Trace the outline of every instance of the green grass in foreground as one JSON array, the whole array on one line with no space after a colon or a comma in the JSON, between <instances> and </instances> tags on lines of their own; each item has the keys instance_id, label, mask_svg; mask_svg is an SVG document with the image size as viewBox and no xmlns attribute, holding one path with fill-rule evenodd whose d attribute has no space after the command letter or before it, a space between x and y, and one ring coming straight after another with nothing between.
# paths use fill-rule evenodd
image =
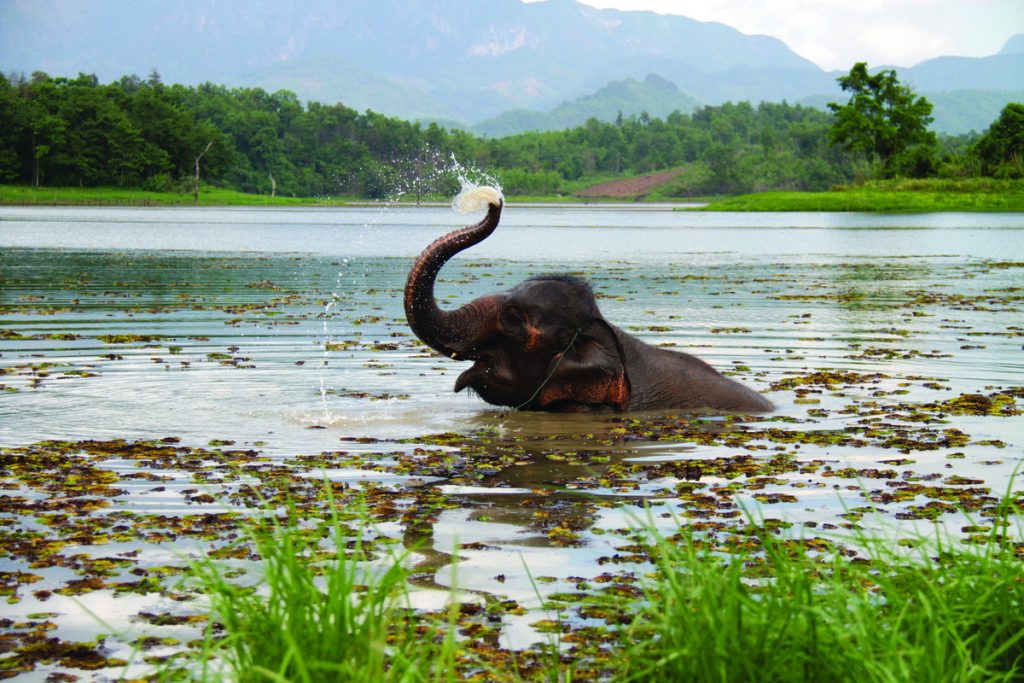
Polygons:
<instances>
[{"instance_id":1,"label":"green grass in foreground","mask_svg":"<svg viewBox=\"0 0 1024 683\"><path fill-rule=\"evenodd\" d=\"M977 179L964 181L929 180L911 181L877 181L858 186L850 186L827 192L767 192L737 196L712 202L703 210L716 211L845 211L868 212L943 212L951 211L986 212L1024 211L1024 181L1003 181Z\"/></svg>"},{"instance_id":2,"label":"green grass in foreground","mask_svg":"<svg viewBox=\"0 0 1024 683\"><path fill-rule=\"evenodd\" d=\"M679 539L659 539L659 579L647 589L649 602L631 628L624 656L627 680L857 682L910 681L1020 681L1024 676L1024 562L994 538L987 546L970 552L939 541L925 543L905 558L888 543L861 538L872 561L852 560L843 552L811 553L763 536L759 553L744 551L723 561L720 555L683 533Z\"/></svg>"},{"instance_id":3,"label":"green grass in foreground","mask_svg":"<svg viewBox=\"0 0 1024 683\"><path fill-rule=\"evenodd\" d=\"M803 682L1024 681L1024 565L1020 543L1002 537L1013 524L1018 535L1023 531L1020 511L1005 503L987 543L977 546L955 545L939 537L907 550L903 545L864 538L854 539L870 561L830 543L778 539L763 527L737 528L724 545L683 528L669 539L648 530L655 569L640 596L595 595L613 617L608 627L584 629L597 636L590 646L576 638L573 650L558 656L514 654L500 648L478 647L458 620L457 606L443 615L426 615L404 608L408 574L397 560L369 565L358 539L366 529L345 528L336 518L317 529L293 520L285 526L273 521L250 533L263 560L264 588L240 587L228 580L216 560L206 560L195 567L201 590L210 597L213 618L224 628L199 656L211 666L197 673L202 680L293 681L611 680L616 681ZM348 557L333 550L349 547ZM517 667L526 658L534 665Z\"/></svg>"},{"instance_id":4,"label":"green grass in foreground","mask_svg":"<svg viewBox=\"0 0 1024 683\"><path fill-rule=\"evenodd\" d=\"M225 567L208 558L195 566L193 571L210 599L211 610L224 632L222 637L208 633L199 680L216 681L227 679L244 683L258 681L340 681L353 682L454 680L454 656L455 630L450 624L418 630L415 622L401 618L409 574L399 558L392 558L382 566L371 564L372 556L337 517L316 528L301 525L293 511L286 525L267 515L263 526L251 525L248 532L262 561L262 581L255 586L238 586L225 577ZM333 552L354 545L350 551Z\"/></svg>"}]
</instances>

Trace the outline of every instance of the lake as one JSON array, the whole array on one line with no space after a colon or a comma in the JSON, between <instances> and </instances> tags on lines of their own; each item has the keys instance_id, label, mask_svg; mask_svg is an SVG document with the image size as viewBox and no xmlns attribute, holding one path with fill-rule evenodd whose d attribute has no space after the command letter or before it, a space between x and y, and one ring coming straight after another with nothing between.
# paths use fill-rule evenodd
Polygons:
<instances>
[{"instance_id":1,"label":"lake","mask_svg":"<svg viewBox=\"0 0 1024 683\"><path fill-rule=\"evenodd\" d=\"M649 342L696 355L771 398L778 410L762 418L668 414L567 416L501 411L451 387L466 364L438 357L410 335L400 296L411 260L437 236L475 220L442 207L153 209L0 207L0 445L3 449L3 545L0 572L31 571L39 580L10 588L21 600L4 610L13 618L53 612L59 638L82 640L101 629L80 607L100 612L130 635L107 644L125 659L138 633L177 633L186 626L139 622L138 614L188 609L152 583L121 590L115 583L182 563L181 556L220 546L229 528L196 530L201 515L253 512L260 506L251 488L302 496L323 479L378 496L376 535L415 546L419 605L442 604L451 580L448 556L459 542L459 589L514 599L531 611L502 621L507 645L523 646L539 638L529 625L543 596L613 570L637 570L621 548L638 520L654 508L653 525L669 533L678 520L723 534L750 514L787 534L841 537L853 529L905 538L940 527L959 538L981 533L998 496L1023 489L1014 479L1024 445L1024 214L739 214L674 211L665 206L509 206L495 235L452 261L439 276L438 296L448 308L542 272L570 272L591 281L606 319ZM23 541L43 533L61 541L49 556ZM113 571L67 557L119 557Z\"/></svg>"}]
</instances>

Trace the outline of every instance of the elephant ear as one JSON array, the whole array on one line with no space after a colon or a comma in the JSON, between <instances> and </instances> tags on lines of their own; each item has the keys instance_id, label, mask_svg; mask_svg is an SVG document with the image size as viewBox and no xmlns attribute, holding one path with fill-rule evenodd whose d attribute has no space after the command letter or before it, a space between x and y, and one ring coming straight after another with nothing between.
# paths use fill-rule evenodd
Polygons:
<instances>
[{"instance_id":1,"label":"elephant ear","mask_svg":"<svg viewBox=\"0 0 1024 683\"><path fill-rule=\"evenodd\" d=\"M594 319L582 330L568 350L554 357L548 370L550 377L541 391L538 399L541 406L547 408L559 402L565 402L569 405L609 406L617 410L625 410L629 404L631 393L630 383L625 370L622 349L611 327L604 320Z\"/></svg>"}]
</instances>

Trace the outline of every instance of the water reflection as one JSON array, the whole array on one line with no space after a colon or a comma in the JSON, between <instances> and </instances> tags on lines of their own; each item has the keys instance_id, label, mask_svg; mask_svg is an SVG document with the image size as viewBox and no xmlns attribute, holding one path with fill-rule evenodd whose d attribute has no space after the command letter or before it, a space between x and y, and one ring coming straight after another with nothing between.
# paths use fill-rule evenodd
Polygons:
<instances>
[{"instance_id":1,"label":"water reflection","mask_svg":"<svg viewBox=\"0 0 1024 683\"><path fill-rule=\"evenodd\" d=\"M411 255L462 219L443 209L206 210L0 209L0 446L21 446L52 439L178 440L186 446L211 448L224 443L257 454L269 474L261 485L311 486L323 477L348 487L395 491L394 519L381 530L417 552L419 586L450 585L454 570L462 587L535 605L541 600L523 565L553 580L550 591L632 561L622 531L646 514L668 531L679 518L710 535L742 525L745 507L800 534L943 522L955 534L970 526L956 506L982 505L1007 489L1020 459L1021 416L964 412L957 398L976 395L973 405L1019 406L1024 324L1020 277L1024 262L1024 216L731 215L612 209L519 209L512 205L496 235L444 268L437 294L450 307L542 272L571 272L592 281L605 318L651 343L689 352L769 395L779 410L757 422L734 422L723 416L658 414L618 416L555 415L496 410L471 396L451 392L463 364L430 353L407 329L400 296ZM116 509L139 515L197 515L208 509L188 497L198 475L182 466L152 469L115 457L102 465L126 478ZM165 563L166 546L150 542L145 551ZM305 455L323 464L305 469L296 464ZM528 640L531 632L510 622L506 626ZM134 476L167 478L159 486ZM25 613L46 607L26 600ZM203 471L213 493L217 478ZM454 551L465 561L449 568Z\"/></svg>"},{"instance_id":2,"label":"water reflection","mask_svg":"<svg viewBox=\"0 0 1024 683\"><path fill-rule=\"evenodd\" d=\"M656 261L729 262L741 254L759 261L766 257L788 256L799 261L828 256L932 256L969 254L991 258L1020 258L1019 240L999 233L1024 229L1024 214L718 213L590 207L523 207L512 204L504 213L500 231L472 251L473 257L526 259L534 261L652 260ZM465 220L445 206L421 207L382 206L335 208L192 208L0 207L0 247L120 250L124 249L226 253L312 253L353 258L386 256L415 257L433 238Z\"/></svg>"}]
</instances>

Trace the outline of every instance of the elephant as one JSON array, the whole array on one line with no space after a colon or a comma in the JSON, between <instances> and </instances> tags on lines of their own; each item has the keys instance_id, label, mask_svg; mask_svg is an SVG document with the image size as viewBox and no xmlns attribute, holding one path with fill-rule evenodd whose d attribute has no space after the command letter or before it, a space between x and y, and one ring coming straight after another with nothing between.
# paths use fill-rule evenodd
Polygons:
<instances>
[{"instance_id":1,"label":"elephant","mask_svg":"<svg viewBox=\"0 0 1024 683\"><path fill-rule=\"evenodd\" d=\"M456 393L468 388L490 404L520 409L565 412L617 412L663 409L706 409L731 412L768 412L774 406L760 394L728 378L695 356L649 345L603 319L589 284L573 276L557 274L532 276L508 291L484 295L454 310L440 310L434 295L435 280L443 265L456 254L485 240L497 228L505 202L496 190L487 201L487 215L476 224L450 232L431 243L413 263L404 291L404 306L409 326L419 339L438 352L453 359L473 361L472 366L460 374L454 388Z\"/></svg>"}]
</instances>

